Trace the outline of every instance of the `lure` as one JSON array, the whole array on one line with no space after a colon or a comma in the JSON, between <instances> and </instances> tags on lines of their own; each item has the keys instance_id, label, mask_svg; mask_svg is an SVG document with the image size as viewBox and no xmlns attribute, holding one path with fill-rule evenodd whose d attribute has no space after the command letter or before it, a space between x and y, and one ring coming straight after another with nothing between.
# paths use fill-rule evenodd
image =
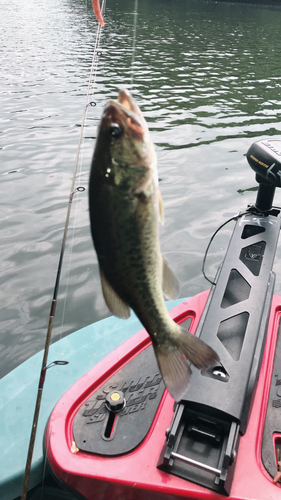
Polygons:
<instances>
[{"instance_id":1,"label":"lure","mask_svg":"<svg viewBox=\"0 0 281 500\"><path fill-rule=\"evenodd\" d=\"M102 27L104 26L104 22L103 17L101 12L99 0L92 0L93 9L95 14L98 21Z\"/></svg>"}]
</instances>

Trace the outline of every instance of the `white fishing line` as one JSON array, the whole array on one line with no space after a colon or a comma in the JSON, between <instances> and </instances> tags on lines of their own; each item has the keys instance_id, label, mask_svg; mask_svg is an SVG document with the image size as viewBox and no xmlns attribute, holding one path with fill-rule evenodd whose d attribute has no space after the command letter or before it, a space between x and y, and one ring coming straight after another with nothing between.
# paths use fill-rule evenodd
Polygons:
<instances>
[{"instance_id":1,"label":"white fishing line","mask_svg":"<svg viewBox=\"0 0 281 500\"><path fill-rule=\"evenodd\" d=\"M133 87L134 69L136 46L136 39L137 25L138 5L138 0L135 0L134 22L133 31L133 36L132 53L131 72L131 81L130 85L132 91Z\"/></svg>"},{"instance_id":2,"label":"white fishing line","mask_svg":"<svg viewBox=\"0 0 281 500\"><path fill-rule=\"evenodd\" d=\"M81 181L85 140L84 130L86 126L88 108L94 97L94 93L98 68L98 64L100 53L100 45L102 30L101 26L98 23L98 29L96 35L95 45L93 55L91 69L86 98L86 105L84 110L76 159L75 170L75 179L77 180L76 185L83 184ZM60 340L62 338L65 321L66 307L67 301L73 250L74 244L75 232L80 194L78 192L75 196L75 200L76 200L71 234L70 253L68 262L66 278L65 295L63 302L62 317L60 327L59 336ZM134 71L134 67L136 48L137 20L138 10L138 0L135 0L134 12L133 35L132 50L131 73L131 90L133 87ZM106 5L106 0L102 0L101 11L103 15L104 13ZM74 192L74 182L72 185L71 192Z\"/></svg>"},{"instance_id":3,"label":"white fishing line","mask_svg":"<svg viewBox=\"0 0 281 500\"><path fill-rule=\"evenodd\" d=\"M59 287L60 277L63 259L71 210L74 193L76 192L75 187L78 168L80 160L80 171L82 167L80 159L80 152L83 141L86 118L90 92L92 86L96 79L98 56L98 50L100 42L101 32L101 26L98 25L92 62L86 98L86 105L84 110L77 152L70 193L66 219L65 223L60 255L53 295L46 338L39 384L38 389L33 420L31 430L31 434L30 438L22 489L21 500L26 500L28 489L31 466L39 416L45 377L47 366L47 361L53 326L57 301L57 296ZM105 0L102 1L102 11L105 7ZM67 280L68 282L71 259L70 260ZM73 253L71 249L70 255Z\"/></svg>"},{"instance_id":4,"label":"white fishing line","mask_svg":"<svg viewBox=\"0 0 281 500\"><path fill-rule=\"evenodd\" d=\"M98 68L98 63L101 52L100 51L100 44L102 31L102 27L98 23L98 29L96 35L94 50L92 60L91 68L86 97L86 102L81 127L76 159L75 168L77 175L75 175L76 185L80 186L84 182L81 182L82 176L82 170L85 145L85 136L84 132L87 124L87 119L88 109L90 105L96 105L93 101L95 90L96 80ZM75 193L75 207L73 221L73 226L71 232L70 252L68 262L66 277L65 295L63 303L62 317L60 327L59 336L60 340L62 338L65 320L66 307L67 301L71 267L76 225L80 195L79 191ZM106 4L106 0L103 0L101 8L102 15L104 12ZM72 183L72 192L74 192L74 183Z\"/></svg>"}]
</instances>

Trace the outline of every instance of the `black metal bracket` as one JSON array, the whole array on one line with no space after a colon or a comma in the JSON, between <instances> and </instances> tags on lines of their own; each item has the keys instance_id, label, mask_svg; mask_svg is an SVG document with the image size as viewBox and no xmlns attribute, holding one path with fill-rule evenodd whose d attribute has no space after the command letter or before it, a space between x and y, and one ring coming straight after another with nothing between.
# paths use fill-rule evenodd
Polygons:
<instances>
[{"instance_id":1,"label":"black metal bracket","mask_svg":"<svg viewBox=\"0 0 281 500\"><path fill-rule=\"evenodd\" d=\"M274 187L269 187L270 193L262 210L262 203L264 187L263 182L259 189L256 205L249 208L247 213L238 217L226 255L217 275L197 329L196 335L212 347L219 355L222 364L206 371L200 371L194 367L190 387L181 401L176 407L173 421L167 433L167 439L158 463L159 468L212 489L223 494L229 494L235 466L235 461L240 435L246 433L252 398L256 384L262 359L275 280L275 276L272 270L281 224L280 209L272 209Z\"/></svg>"},{"instance_id":2,"label":"black metal bracket","mask_svg":"<svg viewBox=\"0 0 281 500\"><path fill-rule=\"evenodd\" d=\"M156 413L165 388L156 360L152 346L149 346L132 359L106 381L104 385L92 393L89 398L81 407L74 418L73 427L73 432L76 445L79 449L85 452L110 457L123 455L132 451L143 441L148 432Z\"/></svg>"},{"instance_id":3,"label":"black metal bracket","mask_svg":"<svg viewBox=\"0 0 281 500\"><path fill-rule=\"evenodd\" d=\"M158 465L159 468L217 491L221 493L228 494L230 489L234 471L236 455L240 435L239 432L239 424L233 421L228 421L189 409L187 405L181 403L177 406L171 426L167 431L167 442L160 457Z\"/></svg>"}]
</instances>

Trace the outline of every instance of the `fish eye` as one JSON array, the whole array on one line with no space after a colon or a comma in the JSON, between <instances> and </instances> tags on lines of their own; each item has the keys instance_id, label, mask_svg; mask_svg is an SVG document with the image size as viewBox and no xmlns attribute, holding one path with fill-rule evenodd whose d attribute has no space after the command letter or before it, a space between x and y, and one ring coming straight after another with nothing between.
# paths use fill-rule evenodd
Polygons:
<instances>
[{"instance_id":1,"label":"fish eye","mask_svg":"<svg viewBox=\"0 0 281 500\"><path fill-rule=\"evenodd\" d=\"M123 132L122 128L121 127L118 123L112 123L109 128L109 134L114 138L118 138L122 136Z\"/></svg>"}]
</instances>

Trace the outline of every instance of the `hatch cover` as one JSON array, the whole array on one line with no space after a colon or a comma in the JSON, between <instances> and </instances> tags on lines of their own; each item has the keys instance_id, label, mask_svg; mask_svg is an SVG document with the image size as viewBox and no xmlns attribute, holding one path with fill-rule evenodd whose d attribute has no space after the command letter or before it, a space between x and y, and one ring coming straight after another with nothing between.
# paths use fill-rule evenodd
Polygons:
<instances>
[{"instance_id":1,"label":"hatch cover","mask_svg":"<svg viewBox=\"0 0 281 500\"><path fill-rule=\"evenodd\" d=\"M153 347L149 346L124 366L84 403L75 416L73 427L73 432L76 445L82 451L108 456L117 456L130 452L142 442L148 432L156 413L165 388L156 360ZM125 401L125 405L121 410L113 412L108 406L106 398L111 392L123 394Z\"/></svg>"}]
</instances>

